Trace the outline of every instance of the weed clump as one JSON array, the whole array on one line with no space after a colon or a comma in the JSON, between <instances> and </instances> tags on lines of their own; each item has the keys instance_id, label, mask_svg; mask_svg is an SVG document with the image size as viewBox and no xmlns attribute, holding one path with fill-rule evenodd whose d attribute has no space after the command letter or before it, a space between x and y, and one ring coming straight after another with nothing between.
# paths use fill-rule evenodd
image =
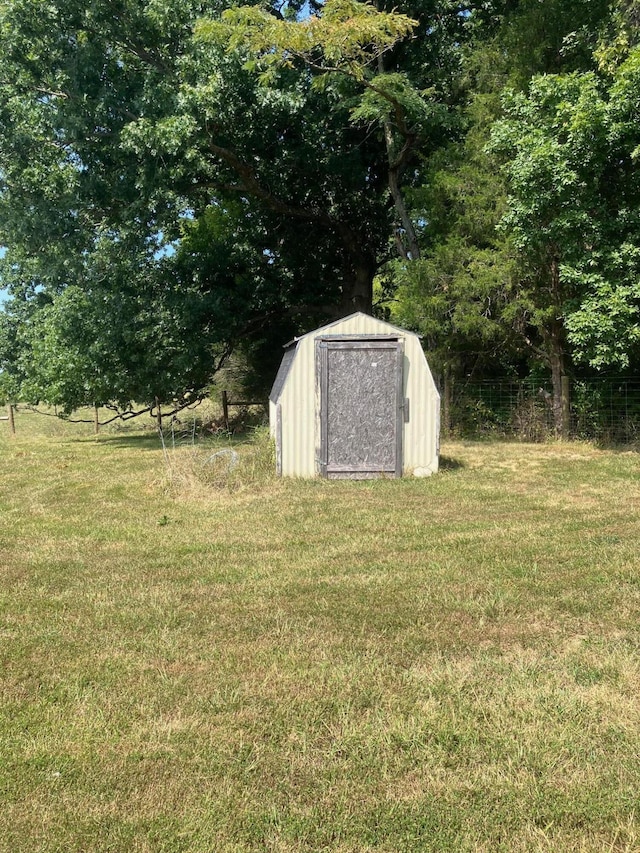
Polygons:
<instances>
[{"instance_id":1,"label":"weed clump","mask_svg":"<svg viewBox=\"0 0 640 853\"><path fill-rule=\"evenodd\" d=\"M268 427L261 426L253 429L243 441L219 439L214 442L196 443L187 446L175 445L170 448L163 442L165 468L169 487L177 492L220 491L234 492L262 487L274 481L276 477L275 445L270 435Z\"/></svg>"}]
</instances>

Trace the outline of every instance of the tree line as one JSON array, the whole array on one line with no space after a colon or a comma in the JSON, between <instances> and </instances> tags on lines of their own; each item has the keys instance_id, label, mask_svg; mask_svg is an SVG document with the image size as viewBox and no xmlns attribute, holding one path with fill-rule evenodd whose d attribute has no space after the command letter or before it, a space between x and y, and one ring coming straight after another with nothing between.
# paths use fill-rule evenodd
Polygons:
<instances>
[{"instance_id":1,"label":"tree line","mask_svg":"<svg viewBox=\"0 0 640 853\"><path fill-rule=\"evenodd\" d=\"M285 340L330 319L363 309L421 332L432 363L441 376L549 376L556 427L562 432L567 376L637 369L640 350L640 4L635 0L408 0L399 4L336 0L232 5L225 0L69 0L0 2L0 246L0 282L11 294L0 314L0 397L53 404L68 412L85 405L109 405L126 412L136 402L189 406L207 393L215 372L235 357L256 391L269 386Z\"/></svg>"}]
</instances>

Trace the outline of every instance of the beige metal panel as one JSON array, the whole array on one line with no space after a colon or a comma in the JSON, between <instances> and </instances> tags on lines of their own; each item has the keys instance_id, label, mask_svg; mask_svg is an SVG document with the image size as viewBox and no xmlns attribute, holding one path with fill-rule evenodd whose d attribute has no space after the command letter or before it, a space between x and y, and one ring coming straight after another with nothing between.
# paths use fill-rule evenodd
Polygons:
<instances>
[{"instance_id":1,"label":"beige metal panel","mask_svg":"<svg viewBox=\"0 0 640 853\"><path fill-rule=\"evenodd\" d=\"M376 334L392 334L397 331L402 334L406 334L405 330L395 327L390 324L362 313L357 313L334 322L311 333L315 337L325 334L355 334L359 335Z\"/></svg>"},{"instance_id":2,"label":"beige metal panel","mask_svg":"<svg viewBox=\"0 0 640 853\"><path fill-rule=\"evenodd\" d=\"M423 476L437 471L438 465L440 398L418 337L406 332L405 349L407 360L405 378L406 387L405 396L410 400L410 415L409 422L405 424L404 465L404 472Z\"/></svg>"},{"instance_id":3,"label":"beige metal panel","mask_svg":"<svg viewBox=\"0 0 640 853\"><path fill-rule=\"evenodd\" d=\"M288 476L311 477L315 475L315 430L314 369L313 360L309 353L313 351L313 339L307 336L298 343L295 359L292 365L280 398L282 409L282 474Z\"/></svg>"},{"instance_id":4,"label":"beige metal panel","mask_svg":"<svg viewBox=\"0 0 640 853\"><path fill-rule=\"evenodd\" d=\"M277 409L276 404L271 401L269 403L269 420L270 432L271 438L275 439L276 435L276 415Z\"/></svg>"}]
</instances>

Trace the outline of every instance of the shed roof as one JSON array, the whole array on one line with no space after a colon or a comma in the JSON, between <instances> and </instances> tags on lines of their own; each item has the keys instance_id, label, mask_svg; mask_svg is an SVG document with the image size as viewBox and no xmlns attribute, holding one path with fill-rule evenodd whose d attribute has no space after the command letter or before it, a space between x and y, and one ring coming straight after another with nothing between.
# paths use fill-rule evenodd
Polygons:
<instances>
[{"instance_id":1,"label":"shed roof","mask_svg":"<svg viewBox=\"0 0 640 853\"><path fill-rule=\"evenodd\" d=\"M289 346L284 355L278 370L269 398L270 402L276 404L280 396L285 385L287 377L289 373L295 357L296 350L295 346Z\"/></svg>"},{"instance_id":2,"label":"shed roof","mask_svg":"<svg viewBox=\"0 0 640 853\"><path fill-rule=\"evenodd\" d=\"M295 337L284 346L285 349L294 346L299 342L309 337L316 337L328 332L334 327L345 323L358 317L364 318L377 325L383 325L389 329L391 333L406 335L408 334L415 335L415 333L394 325L387 321L378 319L362 312L355 312L350 315L340 318L302 335Z\"/></svg>"},{"instance_id":3,"label":"shed roof","mask_svg":"<svg viewBox=\"0 0 640 853\"><path fill-rule=\"evenodd\" d=\"M284 345L285 352L269 396L270 402L276 404L280 398L293 364L298 346L303 341L308 338L322 337L329 334L338 327L358 318L368 321L377 328L384 327L387 334L395 336L402 335L417 335L383 320L380 320L362 312L354 312L353 314L340 318L304 334L296 337ZM358 333L357 337L367 337L367 332Z\"/></svg>"}]
</instances>

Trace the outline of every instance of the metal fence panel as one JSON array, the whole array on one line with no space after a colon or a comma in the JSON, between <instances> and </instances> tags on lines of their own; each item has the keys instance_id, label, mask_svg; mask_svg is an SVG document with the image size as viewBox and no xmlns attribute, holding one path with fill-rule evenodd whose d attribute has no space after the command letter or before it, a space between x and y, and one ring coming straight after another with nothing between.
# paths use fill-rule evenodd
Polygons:
<instances>
[{"instance_id":1,"label":"metal fence panel","mask_svg":"<svg viewBox=\"0 0 640 853\"><path fill-rule=\"evenodd\" d=\"M518 438L524 441L542 441L554 434L551 388L548 384L533 380L499 380L472 380L458 381L453 385L451 420L452 434L464 437L493 435ZM570 436L576 438L616 443L632 443L640 440L640 378L603 377L599 378L571 380Z\"/></svg>"}]
</instances>

